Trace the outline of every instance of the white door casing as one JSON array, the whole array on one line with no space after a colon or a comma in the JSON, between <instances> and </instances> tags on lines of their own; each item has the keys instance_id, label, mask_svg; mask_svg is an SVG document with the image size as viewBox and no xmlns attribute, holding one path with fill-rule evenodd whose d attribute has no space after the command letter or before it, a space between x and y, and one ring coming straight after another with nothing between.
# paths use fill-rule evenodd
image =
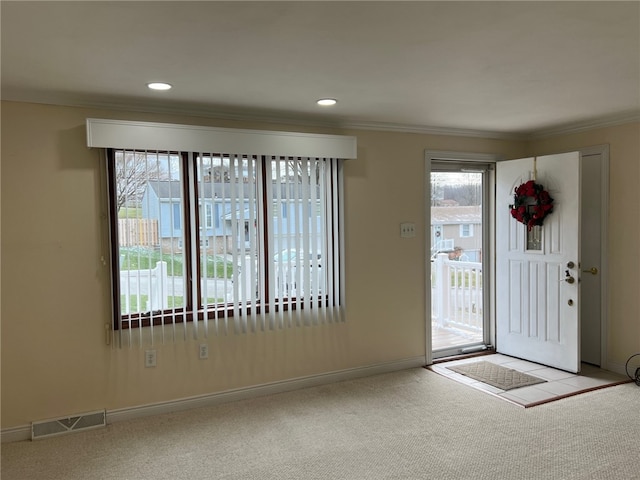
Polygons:
<instances>
[{"instance_id":1,"label":"white door casing","mask_svg":"<svg viewBox=\"0 0 640 480\"><path fill-rule=\"evenodd\" d=\"M572 372L580 372L580 301L579 296L580 224L580 152L571 153L538 157L536 161L536 183L542 184L554 200L554 212L546 217L542 229L542 246L540 251L526 250L527 227L512 218L510 212L515 187L533 178L534 158L501 162L497 163L496 188L496 348L498 352ZM570 276L574 283L566 281Z\"/></svg>"}]
</instances>

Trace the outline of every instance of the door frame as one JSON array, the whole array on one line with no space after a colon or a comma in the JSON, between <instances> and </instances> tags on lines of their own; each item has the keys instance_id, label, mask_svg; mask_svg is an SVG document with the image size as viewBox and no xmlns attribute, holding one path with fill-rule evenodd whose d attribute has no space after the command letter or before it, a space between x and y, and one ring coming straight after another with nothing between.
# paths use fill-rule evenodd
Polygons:
<instances>
[{"instance_id":1,"label":"door frame","mask_svg":"<svg viewBox=\"0 0 640 480\"><path fill-rule=\"evenodd\" d=\"M431 249L431 183L430 179L432 163L438 161L456 163L467 163L471 166L475 164L494 164L504 158L500 155L494 154L447 151L431 150L425 150L425 196L424 200L425 210L425 262L429 261L429 253ZM488 289L483 289L487 319L487 327L484 332L484 344L495 344L495 302L493 296L495 289L493 270L494 266L495 242L493 242L493 234L495 223L495 195L489 190L485 196L488 200L487 219L483 223L483 247L488 249L488 257L483 272L483 284L485 275L489 278ZM431 326L431 308L432 304L431 291L431 270L428 264L425 270L426 300L425 321L425 365L433 365L432 335ZM487 188L494 184L495 169L488 171Z\"/></svg>"},{"instance_id":2,"label":"door frame","mask_svg":"<svg viewBox=\"0 0 640 480\"><path fill-rule=\"evenodd\" d=\"M608 341L608 300L609 296L608 279L608 230L609 192L609 152L610 148L608 144L604 144L580 149L581 157L592 155L600 155L600 180L601 192L600 249L601 283L600 295L601 299L600 318L601 341L600 358L600 368L608 370L608 354L607 349Z\"/></svg>"},{"instance_id":3,"label":"door frame","mask_svg":"<svg viewBox=\"0 0 640 480\"><path fill-rule=\"evenodd\" d=\"M610 158L610 144L599 144L587 147L574 148L551 152L537 152L530 156L578 151L581 157L592 155L601 155L600 179L601 183L601 207L602 211L600 231L601 248L600 253L601 279L601 300L600 325L601 333L600 368L608 370L608 301L609 295L608 274L608 229ZM477 153L431 150L425 150L425 171L424 175L425 183L425 239L427 239L424 252L426 257L431 248L430 226L431 222L430 208L431 190L430 177L432 160L459 162L495 163L505 160L504 156L496 154ZM486 222L489 234L488 248L490 257L489 273L489 331L484 333L488 336L489 343L495 344L496 327L495 316L495 279L493 274L495 254L495 194L489 194L489 217ZM431 291L430 284L431 280L430 269L426 267L425 272L426 297L425 326L425 364L430 366L433 362L431 320Z\"/></svg>"}]
</instances>

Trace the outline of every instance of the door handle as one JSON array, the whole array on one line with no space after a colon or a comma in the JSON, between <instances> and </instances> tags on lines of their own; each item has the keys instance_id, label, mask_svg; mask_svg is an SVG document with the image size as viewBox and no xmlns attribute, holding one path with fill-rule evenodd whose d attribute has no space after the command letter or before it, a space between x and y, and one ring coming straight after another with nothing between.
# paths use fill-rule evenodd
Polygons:
<instances>
[{"instance_id":1,"label":"door handle","mask_svg":"<svg viewBox=\"0 0 640 480\"><path fill-rule=\"evenodd\" d=\"M586 270L582 270L582 272L587 273L591 273L593 275L597 275L598 273L598 269L596 267L592 267L592 268Z\"/></svg>"},{"instance_id":2,"label":"door handle","mask_svg":"<svg viewBox=\"0 0 640 480\"><path fill-rule=\"evenodd\" d=\"M566 270L565 272L565 276L564 281L565 281L570 284L572 284L575 282L575 278L572 276L570 274L569 270Z\"/></svg>"}]
</instances>

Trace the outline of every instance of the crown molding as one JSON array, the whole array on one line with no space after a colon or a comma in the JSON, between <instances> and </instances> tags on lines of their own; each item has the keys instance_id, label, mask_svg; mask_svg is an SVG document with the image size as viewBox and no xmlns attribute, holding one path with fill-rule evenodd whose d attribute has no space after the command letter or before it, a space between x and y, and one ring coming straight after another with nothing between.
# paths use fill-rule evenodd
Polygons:
<instances>
[{"instance_id":1,"label":"crown molding","mask_svg":"<svg viewBox=\"0 0 640 480\"><path fill-rule=\"evenodd\" d=\"M85 96L14 91L4 91L2 96L4 101L10 101L56 105L83 108L95 108L119 111L173 115L181 115L205 118L246 122L261 122L265 123L346 130L381 131L430 135L466 137L519 141L533 140L551 136L565 135L629 123L640 122L640 110L634 110L612 115L535 130L515 132L501 132L497 131L439 127L423 125L381 122L368 122L351 119L320 119L302 115L242 110L226 110L212 107L184 104L167 105L137 100L109 99Z\"/></svg>"},{"instance_id":2,"label":"crown molding","mask_svg":"<svg viewBox=\"0 0 640 480\"><path fill-rule=\"evenodd\" d=\"M403 133L410 133L445 136L472 137L490 139L515 140L526 140L530 137L525 133L513 132L502 132L483 130L437 127L422 125L403 124L378 122L348 122L342 124L343 127L356 130L381 131L389 131Z\"/></svg>"},{"instance_id":3,"label":"crown molding","mask_svg":"<svg viewBox=\"0 0 640 480\"><path fill-rule=\"evenodd\" d=\"M11 91L4 91L2 100L9 101L55 105L83 108L92 108L131 112L189 116L214 119L248 122L260 122L321 128L381 131L447 136L501 139L506 140L525 140L529 137L525 133L438 127L422 125L381 122L365 122L356 120L344 119L323 120L302 115L263 113L257 111L235 110L226 110L203 106L181 104L177 105L158 104L133 100L110 99L72 95Z\"/></svg>"},{"instance_id":4,"label":"crown molding","mask_svg":"<svg viewBox=\"0 0 640 480\"><path fill-rule=\"evenodd\" d=\"M640 122L640 110L633 110L614 115L599 117L579 122L574 122L532 132L528 137L533 140L552 136L567 135L603 128L631 123Z\"/></svg>"}]
</instances>

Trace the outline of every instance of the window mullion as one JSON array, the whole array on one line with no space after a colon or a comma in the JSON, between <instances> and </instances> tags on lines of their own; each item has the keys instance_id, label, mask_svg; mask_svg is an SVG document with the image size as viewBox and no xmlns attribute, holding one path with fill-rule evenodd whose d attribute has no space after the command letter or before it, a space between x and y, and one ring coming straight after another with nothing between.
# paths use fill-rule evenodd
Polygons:
<instances>
[{"instance_id":1,"label":"window mullion","mask_svg":"<svg viewBox=\"0 0 640 480\"><path fill-rule=\"evenodd\" d=\"M113 315L113 329L118 331L118 342L120 346L122 342L122 333L123 327L121 298L120 293L120 257L119 253L118 226L117 193L116 176L116 162L114 149L107 149L106 156L106 166L108 187L109 231L110 240L112 248L111 261Z\"/></svg>"},{"instance_id":2,"label":"window mullion","mask_svg":"<svg viewBox=\"0 0 640 480\"><path fill-rule=\"evenodd\" d=\"M184 225L182 230L184 249L183 265L184 295L184 312L183 325L184 337L187 338L187 321L190 316L193 322L194 335L197 339L200 289L198 260L199 256L199 228L197 175L195 174L193 154L181 152L182 188Z\"/></svg>"},{"instance_id":3,"label":"window mullion","mask_svg":"<svg viewBox=\"0 0 640 480\"><path fill-rule=\"evenodd\" d=\"M334 307L341 302L341 294L343 287L341 283L342 278L340 269L343 261L340 257L342 252L341 243L342 241L340 236L335 234L329 237L330 250L326 263L332 262L331 268L325 274L329 284L327 289L329 294L327 298L331 321L334 319ZM331 168L327 171L327 176L330 180L329 184L330 186L328 201L331 209L331 221L332 225L327 229L331 232L338 232L343 231L343 218L341 214L341 202L343 197L343 193L341 183L340 162L336 159L332 159L329 164Z\"/></svg>"},{"instance_id":4,"label":"window mullion","mask_svg":"<svg viewBox=\"0 0 640 480\"><path fill-rule=\"evenodd\" d=\"M276 293L278 286L278 272L281 267L268 259L273 259L282 246L280 241L275 237L275 230L282 231L281 192L279 181L280 177L280 164L274 157L261 156L260 161L260 170L262 177L262 184L261 207L264 231L262 236L262 240L264 253L261 265L263 272L262 278L264 282L264 295L262 299L264 306L270 310L269 325L272 329L277 325L282 327L282 308L278 305L282 300ZM277 313L279 321L275 322ZM279 210L274 212L274 207ZM274 226L278 222L278 227Z\"/></svg>"}]
</instances>

